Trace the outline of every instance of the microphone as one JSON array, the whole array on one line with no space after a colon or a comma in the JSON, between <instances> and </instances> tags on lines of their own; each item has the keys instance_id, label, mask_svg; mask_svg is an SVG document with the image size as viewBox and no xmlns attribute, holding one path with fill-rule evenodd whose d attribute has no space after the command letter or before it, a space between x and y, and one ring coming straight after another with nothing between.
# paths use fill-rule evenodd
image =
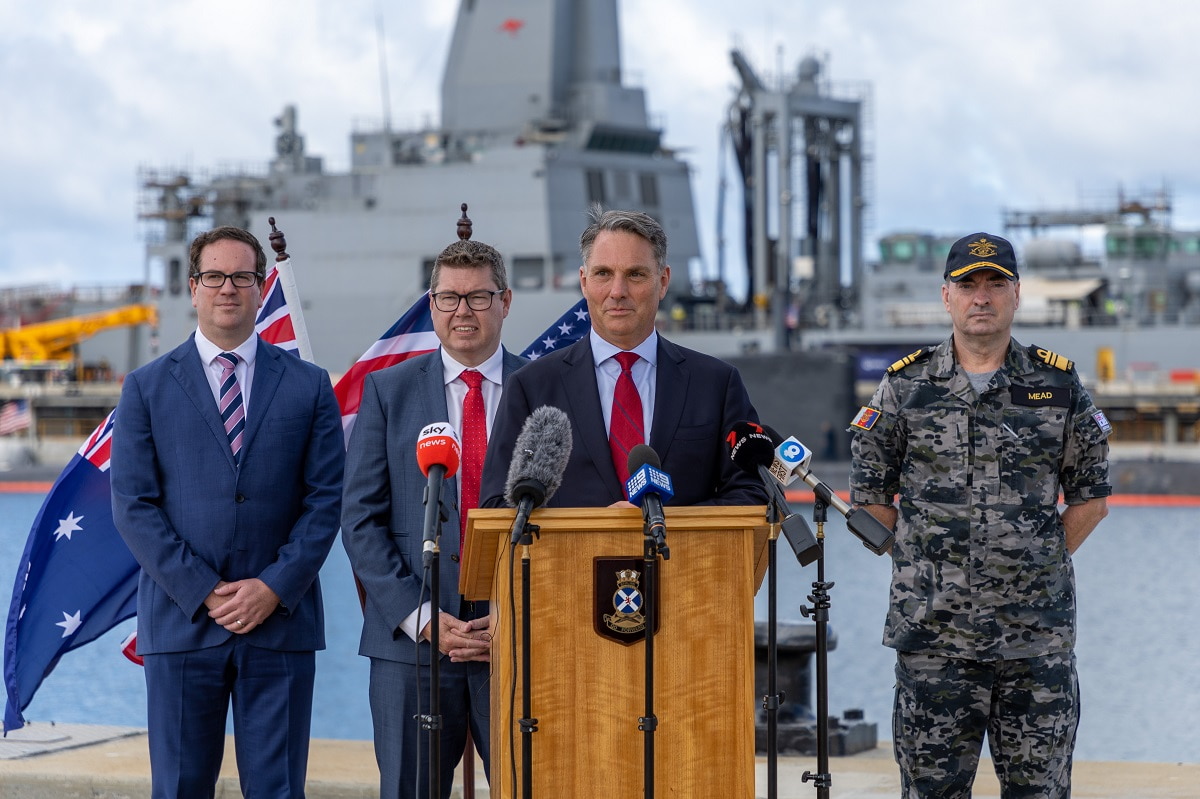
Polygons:
<instances>
[{"instance_id":1,"label":"microphone","mask_svg":"<svg viewBox=\"0 0 1200 799\"><path fill-rule=\"evenodd\" d=\"M773 477L785 486L789 485L797 479L800 467L807 469L808 465L812 458L812 452L793 437L789 437L776 446L773 460L769 468ZM771 436L772 440L778 442L781 438L778 433L768 426L764 426L764 430Z\"/></svg>"},{"instance_id":2,"label":"microphone","mask_svg":"<svg viewBox=\"0 0 1200 799\"><path fill-rule=\"evenodd\" d=\"M647 534L653 536L658 550L664 560L669 560L669 550L665 538L665 518L662 503L674 496L670 477L659 468L661 464L657 453L650 447L644 444L638 444L629 453L627 463L630 476L626 484L626 491L631 503L642 508Z\"/></svg>"},{"instance_id":3,"label":"microphone","mask_svg":"<svg viewBox=\"0 0 1200 799\"><path fill-rule=\"evenodd\" d=\"M439 520L443 518L440 512L443 480L456 474L459 467L461 450L457 433L447 421L427 425L419 433L416 449L417 463L428 480L423 499L425 510L423 534L423 566L428 567L431 563L436 544Z\"/></svg>"},{"instance_id":4,"label":"microphone","mask_svg":"<svg viewBox=\"0 0 1200 799\"><path fill-rule=\"evenodd\" d=\"M775 473L775 446L774 439L778 436L771 429L750 421L741 421L734 424L726 438L732 459L742 470L752 474L758 474L782 517L782 530L802 566L812 563L821 555L822 549L803 517L793 514L788 506Z\"/></svg>"},{"instance_id":5,"label":"microphone","mask_svg":"<svg viewBox=\"0 0 1200 799\"><path fill-rule=\"evenodd\" d=\"M821 501L832 507L845 517L848 529L859 538L861 542L877 556L889 551L895 534L862 507L850 507L826 484L812 474L808 467L812 457L811 451L793 437L785 439L767 428L778 443L773 455L771 474L785 486L800 477Z\"/></svg>"},{"instance_id":6,"label":"microphone","mask_svg":"<svg viewBox=\"0 0 1200 799\"><path fill-rule=\"evenodd\" d=\"M519 542L532 511L547 502L559 488L572 448L572 434L569 420L565 412L553 406L540 406L528 416L514 444L514 453L507 476L504 494L509 505L518 508L512 529L511 543L515 545Z\"/></svg>"}]
</instances>

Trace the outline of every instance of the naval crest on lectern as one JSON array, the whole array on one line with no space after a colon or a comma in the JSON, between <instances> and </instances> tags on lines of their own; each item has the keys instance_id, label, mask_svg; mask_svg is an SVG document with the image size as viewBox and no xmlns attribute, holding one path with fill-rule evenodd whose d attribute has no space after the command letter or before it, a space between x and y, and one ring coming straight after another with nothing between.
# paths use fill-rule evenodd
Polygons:
<instances>
[{"instance_id":1,"label":"naval crest on lectern","mask_svg":"<svg viewBox=\"0 0 1200 799\"><path fill-rule=\"evenodd\" d=\"M595 631L601 636L626 645L636 643L644 638L646 627L646 595L641 584L641 558L594 558L594 598L593 618ZM657 610L658 604L651 590L650 596Z\"/></svg>"}]
</instances>

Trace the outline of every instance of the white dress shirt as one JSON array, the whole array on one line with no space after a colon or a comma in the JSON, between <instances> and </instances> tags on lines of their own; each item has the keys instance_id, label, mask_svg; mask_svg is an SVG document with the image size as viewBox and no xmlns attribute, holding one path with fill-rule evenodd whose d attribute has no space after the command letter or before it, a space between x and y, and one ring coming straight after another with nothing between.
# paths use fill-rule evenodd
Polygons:
<instances>
[{"instance_id":1,"label":"white dress shirt","mask_svg":"<svg viewBox=\"0 0 1200 799\"><path fill-rule=\"evenodd\" d=\"M217 360L217 356L223 352L231 352L239 356L239 362L235 367L235 373L241 389L245 416L249 420L251 391L253 381L255 361L258 347L258 334L254 333L234 350L223 350L205 337L198 327L193 338L201 360L205 367L205 373L215 401L219 408L220 402L221 377L224 366Z\"/></svg>"},{"instance_id":2,"label":"white dress shirt","mask_svg":"<svg viewBox=\"0 0 1200 799\"><path fill-rule=\"evenodd\" d=\"M654 404L657 362L657 331L652 331L650 336L631 351L641 356L631 369L631 375L641 400L643 413L643 429L645 433L645 444L649 445ZM621 366L614 356L623 351L600 337L593 328L589 333L602 412L607 436L609 432L613 400L616 384L621 372Z\"/></svg>"},{"instance_id":3,"label":"white dress shirt","mask_svg":"<svg viewBox=\"0 0 1200 799\"><path fill-rule=\"evenodd\" d=\"M499 346L494 354L477 367L464 366L455 360L444 348L440 347L449 423L461 437L463 410L463 404L468 388L460 376L463 371L473 369L481 373L484 379L481 385L485 407L486 425L489 437L499 404L503 381L503 348ZM432 602L426 602L401 622L400 629L416 642L421 629L431 620ZM459 499L461 504L461 479L458 483Z\"/></svg>"}]
</instances>

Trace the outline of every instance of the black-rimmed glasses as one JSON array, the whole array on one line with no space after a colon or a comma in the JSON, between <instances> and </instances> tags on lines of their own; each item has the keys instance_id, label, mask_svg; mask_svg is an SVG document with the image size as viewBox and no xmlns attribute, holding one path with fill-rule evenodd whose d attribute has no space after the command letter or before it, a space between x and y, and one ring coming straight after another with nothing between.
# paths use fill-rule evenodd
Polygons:
<instances>
[{"instance_id":1,"label":"black-rimmed glasses","mask_svg":"<svg viewBox=\"0 0 1200 799\"><path fill-rule=\"evenodd\" d=\"M461 303L465 298L468 308L475 311L486 311L492 306L494 296L502 294L504 290L481 290L463 294L452 292L440 292L432 294L435 307L440 311L450 313L457 311Z\"/></svg>"},{"instance_id":2,"label":"black-rimmed glasses","mask_svg":"<svg viewBox=\"0 0 1200 799\"><path fill-rule=\"evenodd\" d=\"M227 280L231 281L236 288L248 288L258 283L258 273L249 271L240 271L228 274L220 271L206 271L198 273L195 277L202 286L209 288L218 289L222 288Z\"/></svg>"}]
</instances>

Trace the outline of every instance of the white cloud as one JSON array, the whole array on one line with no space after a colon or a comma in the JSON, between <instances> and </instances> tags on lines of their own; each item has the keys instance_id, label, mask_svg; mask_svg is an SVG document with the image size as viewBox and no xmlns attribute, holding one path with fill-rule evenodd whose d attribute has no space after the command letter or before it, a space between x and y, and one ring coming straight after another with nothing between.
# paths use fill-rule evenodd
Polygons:
<instances>
[{"instance_id":1,"label":"white cloud","mask_svg":"<svg viewBox=\"0 0 1200 799\"><path fill-rule=\"evenodd\" d=\"M1200 226L1200 162L1193 155L1200 129L1191 81L1200 71L1200 6L1161 0L1064 0L1041 4L923 0L832 3L822 0L620 0L625 71L646 87L650 110L666 127L666 142L683 150L694 167L703 246L712 253L718 131L736 81L728 51L738 42L761 75L791 74L802 55L821 54L833 82L868 82L872 87L876 234L903 227L944 231L999 226L1000 208L1073 204L1080 192L1099 193L1169 184L1175 192L1177 223ZM437 118L442 65L458 5L450 0L353 0L125 2L112 5L66 0L54 3L7 3L0 10L0 268L2 284L67 279L83 283L141 280L143 265L136 214L138 165L211 167L232 163L262 164L271 156L272 120L287 102L297 104L308 148L335 170L348 165L348 135L353 125L383 117L375 20L381 14L386 31L392 122L409 128Z\"/></svg>"}]
</instances>

